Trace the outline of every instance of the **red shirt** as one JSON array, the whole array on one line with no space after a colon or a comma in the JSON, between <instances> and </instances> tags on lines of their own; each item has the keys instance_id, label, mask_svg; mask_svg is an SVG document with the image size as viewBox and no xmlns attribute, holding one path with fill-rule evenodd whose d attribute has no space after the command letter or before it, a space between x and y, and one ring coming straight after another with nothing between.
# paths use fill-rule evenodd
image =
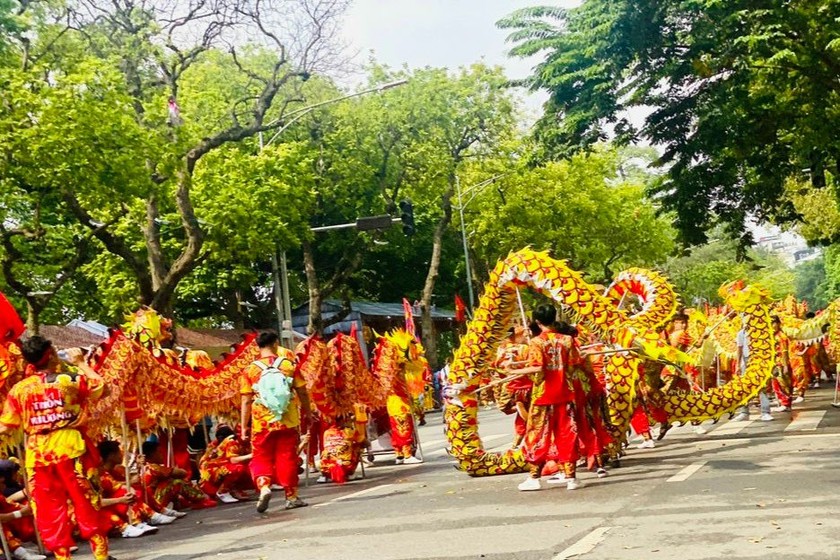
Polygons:
<instances>
[{"instance_id":1,"label":"red shirt","mask_svg":"<svg viewBox=\"0 0 840 560\"><path fill-rule=\"evenodd\" d=\"M538 336L532 339L529 345L529 366L541 367L541 372L534 374L534 384L533 395L535 404L544 406L574 401L574 391L570 374L571 369L581 365L582 361L576 341L570 336L550 331L544 331Z\"/></svg>"}]
</instances>

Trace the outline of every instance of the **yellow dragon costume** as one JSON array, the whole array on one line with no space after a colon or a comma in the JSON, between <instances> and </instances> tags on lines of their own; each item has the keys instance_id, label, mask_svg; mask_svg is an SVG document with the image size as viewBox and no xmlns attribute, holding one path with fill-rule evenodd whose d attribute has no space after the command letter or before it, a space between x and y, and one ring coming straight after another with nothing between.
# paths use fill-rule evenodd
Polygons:
<instances>
[{"instance_id":1,"label":"yellow dragon costume","mask_svg":"<svg viewBox=\"0 0 840 560\"><path fill-rule=\"evenodd\" d=\"M609 399L611 418L617 432L625 433L633 407L636 388L642 366L650 366L652 360L674 362L691 359L664 344L655 329L669 319L676 308L676 297L664 278L653 273L644 273L651 280L644 285L641 310L631 314L616 306L619 288L608 289L606 297L584 281L579 273L570 269L564 261L552 259L547 253L525 249L511 254L495 267L454 358L447 381L446 432L452 455L458 462L459 468L472 476L483 476L524 472L527 464L520 448L498 453L484 451L478 431L478 403L475 392L493 359L496 348L505 336L516 311L518 286L526 286L553 300L618 349L628 349L610 356L605 367L611 385ZM656 405L665 410L673 422L697 421L721 417L758 393L771 375L774 345L768 309L769 298L765 291L757 287L732 284L721 288L728 305L742 315L751 350L745 375L704 393L675 392L664 394L653 391L647 396Z\"/></svg>"}]
</instances>

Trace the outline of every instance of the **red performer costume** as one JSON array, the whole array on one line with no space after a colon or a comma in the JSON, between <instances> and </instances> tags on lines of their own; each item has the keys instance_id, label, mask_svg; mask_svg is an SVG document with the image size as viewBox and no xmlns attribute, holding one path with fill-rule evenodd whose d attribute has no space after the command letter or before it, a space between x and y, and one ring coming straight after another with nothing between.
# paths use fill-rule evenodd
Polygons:
<instances>
[{"instance_id":1,"label":"red performer costume","mask_svg":"<svg viewBox=\"0 0 840 560\"><path fill-rule=\"evenodd\" d=\"M522 377L498 386L496 401L500 410L506 414L514 414L514 438L512 447L518 447L522 442L526 432L528 417L528 410L531 404L531 397L532 381L526 377ZM502 344L497 351L494 367L500 371L521 366L528 363L528 346L525 342L525 327L516 327L512 331L510 340Z\"/></svg>"},{"instance_id":2,"label":"red performer costume","mask_svg":"<svg viewBox=\"0 0 840 560\"><path fill-rule=\"evenodd\" d=\"M773 317L774 336L776 344L775 353L775 365L773 373L772 386L774 392L779 402L779 408L775 411L779 412L790 410L792 399L791 395L792 391L791 374L791 341L783 331L779 317Z\"/></svg>"},{"instance_id":3,"label":"red performer costume","mask_svg":"<svg viewBox=\"0 0 840 560\"><path fill-rule=\"evenodd\" d=\"M570 373L572 368L580 366L581 358L576 341L571 336L560 334L552 329L556 318L556 310L549 306L540 306L534 313L534 317L542 333L530 341L529 348L529 367L510 370L511 374L526 373L533 375L532 401L524 443L525 457L531 466L529 478L518 486L521 491L540 490L540 478L545 462L552 458L563 466L563 472L548 480L553 483L565 483L572 491L580 486L575 475L579 451L578 427L575 417L575 393Z\"/></svg>"},{"instance_id":4,"label":"red performer costume","mask_svg":"<svg viewBox=\"0 0 840 560\"><path fill-rule=\"evenodd\" d=\"M218 426L216 433L216 439L210 443L199 463L200 477L200 485L203 491L210 495L216 495L223 503L233 503L239 500L231 495L231 491L247 490L253 488L248 465L249 455L245 454L241 443L236 437L235 432L229 426Z\"/></svg>"},{"instance_id":5,"label":"red performer costume","mask_svg":"<svg viewBox=\"0 0 840 560\"><path fill-rule=\"evenodd\" d=\"M30 507L8 501L4 496L0 495L0 520L2 524L5 538L11 552L16 560L46 560L46 556L32 552L23 547L23 543L36 541L35 525Z\"/></svg>"},{"instance_id":6,"label":"red performer costume","mask_svg":"<svg viewBox=\"0 0 840 560\"><path fill-rule=\"evenodd\" d=\"M188 472L178 467L167 467L162 465L162 455L159 442L149 441L143 443L142 449L146 462L143 471L143 478L148 494L148 504L157 511L184 508L201 509L217 506L215 501L210 498L190 481ZM172 508L168 504L173 504Z\"/></svg>"},{"instance_id":7,"label":"red performer costume","mask_svg":"<svg viewBox=\"0 0 840 560\"><path fill-rule=\"evenodd\" d=\"M106 532L100 523L100 498L97 487L98 473L95 454L90 449L79 428L88 400L97 398L104 389L102 378L85 364L81 351L72 351L70 357L84 375L72 373L59 373L60 363L50 341L35 335L23 344L22 351L27 361L36 367L36 372L13 387L8 395L0 422L0 433L21 427L27 436L26 449L26 466L31 477L33 506L37 526L45 546L54 553L57 560L70 559L70 547L75 545L67 503L72 503L81 537L90 541L95 560L109 559Z\"/></svg>"},{"instance_id":8,"label":"red performer costume","mask_svg":"<svg viewBox=\"0 0 840 560\"><path fill-rule=\"evenodd\" d=\"M364 440L364 436L358 432L352 418L348 420L339 420L340 424L332 425L324 431L324 445L320 461L320 469L322 476L318 482L326 482L327 478L338 484L343 484L354 475L360 459L360 445Z\"/></svg>"},{"instance_id":9,"label":"red performer costume","mask_svg":"<svg viewBox=\"0 0 840 560\"><path fill-rule=\"evenodd\" d=\"M284 488L286 497L286 510L307 505L298 495L298 461L301 425L309 418L301 418L302 413L308 416L310 406L305 381L295 366L295 356L290 350L280 348L277 334L270 330L259 334L256 342L260 348L260 360L265 368L277 364L279 358L283 358L277 369L292 380L291 385L292 398L281 418L277 419L272 411L258 401L255 387L264 371L256 362L243 372L240 387L242 397L243 441L249 438L247 418L250 418L250 429L252 440L252 457L250 468L254 483L260 494L256 511L262 513L267 510L271 495L272 476Z\"/></svg>"}]
</instances>

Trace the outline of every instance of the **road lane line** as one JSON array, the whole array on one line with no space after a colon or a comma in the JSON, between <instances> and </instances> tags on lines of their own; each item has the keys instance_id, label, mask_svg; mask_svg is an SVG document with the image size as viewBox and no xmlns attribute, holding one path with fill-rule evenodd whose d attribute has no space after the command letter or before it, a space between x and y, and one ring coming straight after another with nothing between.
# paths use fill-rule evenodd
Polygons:
<instances>
[{"instance_id":1,"label":"road lane line","mask_svg":"<svg viewBox=\"0 0 840 560\"><path fill-rule=\"evenodd\" d=\"M799 412L793 420L784 430L785 432L792 431L815 431L827 412L823 410L821 411L805 411Z\"/></svg>"},{"instance_id":2,"label":"road lane line","mask_svg":"<svg viewBox=\"0 0 840 560\"><path fill-rule=\"evenodd\" d=\"M686 480L692 475L698 471L705 465L706 465L707 461L699 461L688 466L684 468L675 475L669 478L666 482L681 482Z\"/></svg>"},{"instance_id":3,"label":"road lane line","mask_svg":"<svg viewBox=\"0 0 840 560\"><path fill-rule=\"evenodd\" d=\"M375 486L353 493L337 497L329 501L313 505L313 508L317 508L322 507L346 500L350 499L371 493L377 490L379 490L393 486L393 484L384 484Z\"/></svg>"},{"instance_id":4,"label":"road lane line","mask_svg":"<svg viewBox=\"0 0 840 560\"><path fill-rule=\"evenodd\" d=\"M594 530L575 543L568 547L553 558L553 560L566 560L570 558L591 552L596 546L602 542L606 535L606 533L612 529L611 527L601 527Z\"/></svg>"},{"instance_id":5,"label":"road lane line","mask_svg":"<svg viewBox=\"0 0 840 560\"><path fill-rule=\"evenodd\" d=\"M710 435L734 435L739 433L751 425L755 421L749 420L745 421L730 421L717 428L710 431Z\"/></svg>"}]
</instances>

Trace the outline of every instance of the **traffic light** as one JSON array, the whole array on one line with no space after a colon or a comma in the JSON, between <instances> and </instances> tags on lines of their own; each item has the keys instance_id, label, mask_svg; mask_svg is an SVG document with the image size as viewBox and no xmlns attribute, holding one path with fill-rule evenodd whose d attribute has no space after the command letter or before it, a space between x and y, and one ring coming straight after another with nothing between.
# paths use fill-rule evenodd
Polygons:
<instances>
[{"instance_id":1,"label":"traffic light","mask_svg":"<svg viewBox=\"0 0 840 560\"><path fill-rule=\"evenodd\" d=\"M399 203L399 205L401 212L400 218L403 225L403 233L407 236L412 236L415 232L415 226L413 206L410 200L406 199Z\"/></svg>"}]
</instances>

